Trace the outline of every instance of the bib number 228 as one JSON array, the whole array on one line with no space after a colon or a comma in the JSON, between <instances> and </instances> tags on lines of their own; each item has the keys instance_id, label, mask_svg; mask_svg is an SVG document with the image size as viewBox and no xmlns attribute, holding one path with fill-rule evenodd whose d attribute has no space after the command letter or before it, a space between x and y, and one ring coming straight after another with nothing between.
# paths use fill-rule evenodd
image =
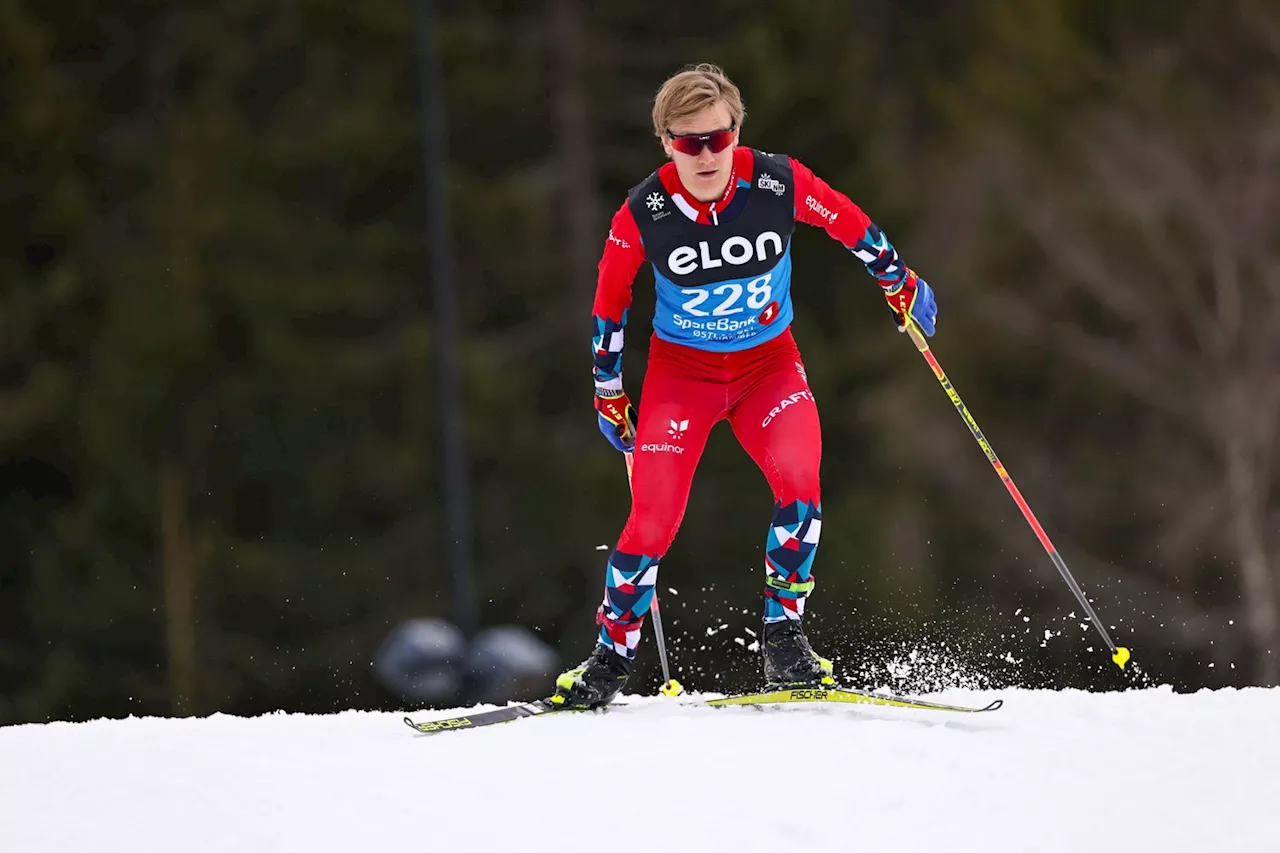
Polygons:
<instances>
[{"instance_id":1,"label":"bib number 228","mask_svg":"<svg viewBox=\"0 0 1280 853\"><path fill-rule=\"evenodd\" d=\"M758 311L771 301L772 293L771 283L772 273L767 273L744 284L737 282L726 282L712 289L682 289L681 293L691 297L680 306L688 315L697 317L734 315L742 312L748 308ZM699 307L713 296L720 297L719 303L709 312ZM746 308L737 304L746 292Z\"/></svg>"}]
</instances>

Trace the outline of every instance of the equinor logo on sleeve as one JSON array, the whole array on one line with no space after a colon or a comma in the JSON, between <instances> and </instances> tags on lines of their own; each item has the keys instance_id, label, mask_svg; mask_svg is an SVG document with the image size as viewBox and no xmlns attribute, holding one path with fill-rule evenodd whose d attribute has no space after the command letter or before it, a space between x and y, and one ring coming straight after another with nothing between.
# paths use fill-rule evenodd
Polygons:
<instances>
[{"instance_id":1,"label":"equinor logo on sleeve","mask_svg":"<svg viewBox=\"0 0 1280 853\"><path fill-rule=\"evenodd\" d=\"M829 223L833 224L840 213L829 209L811 195L808 195L805 201L806 207L820 216Z\"/></svg>"}]
</instances>

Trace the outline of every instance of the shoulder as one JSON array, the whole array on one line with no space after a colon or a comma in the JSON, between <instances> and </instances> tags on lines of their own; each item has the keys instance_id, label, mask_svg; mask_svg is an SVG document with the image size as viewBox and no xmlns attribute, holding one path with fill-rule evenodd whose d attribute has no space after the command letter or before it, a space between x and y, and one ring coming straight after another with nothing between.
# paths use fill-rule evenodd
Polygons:
<instances>
[{"instance_id":1,"label":"shoulder","mask_svg":"<svg viewBox=\"0 0 1280 853\"><path fill-rule=\"evenodd\" d=\"M757 149L747 149L750 165L748 182L758 189L767 190L780 199L789 199L794 190L795 179L792 168L792 159L787 155L761 151Z\"/></svg>"},{"instance_id":2,"label":"shoulder","mask_svg":"<svg viewBox=\"0 0 1280 853\"><path fill-rule=\"evenodd\" d=\"M663 190L662 171L667 170L674 171L674 163L667 163L653 171L640 182L633 186L628 192L628 203L641 201L651 192Z\"/></svg>"},{"instance_id":3,"label":"shoulder","mask_svg":"<svg viewBox=\"0 0 1280 853\"><path fill-rule=\"evenodd\" d=\"M775 153L753 148L744 148L748 154L747 161L759 168L790 172L793 159L788 154Z\"/></svg>"},{"instance_id":4,"label":"shoulder","mask_svg":"<svg viewBox=\"0 0 1280 853\"><path fill-rule=\"evenodd\" d=\"M637 219L632 207L630 198L627 198L614 213L610 222L610 228L607 242L618 246L623 249L629 250L642 243Z\"/></svg>"}]
</instances>

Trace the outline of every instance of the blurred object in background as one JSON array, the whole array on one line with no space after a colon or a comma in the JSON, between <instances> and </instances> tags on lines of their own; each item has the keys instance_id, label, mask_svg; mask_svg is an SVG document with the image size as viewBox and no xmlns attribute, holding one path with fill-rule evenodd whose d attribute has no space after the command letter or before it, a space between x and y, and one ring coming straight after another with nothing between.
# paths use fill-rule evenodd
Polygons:
<instances>
[{"instance_id":1,"label":"blurred object in background","mask_svg":"<svg viewBox=\"0 0 1280 853\"><path fill-rule=\"evenodd\" d=\"M401 623L387 637L375 655L374 668L380 682L390 691L414 703L447 704L501 703L511 699L531 695L546 688L549 678L558 671L560 660L554 651L525 627L512 625L487 628L479 631L469 646L462 631L451 623L438 619L415 619Z\"/></svg>"},{"instance_id":2,"label":"blurred object in background","mask_svg":"<svg viewBox=\"0 0 1280 853\"><path fill-rule=\"evenodd\" d=\"M466 645L466 640L461 630L451 623L437 619L416 619L401 623L388 636L375 654L374 665L378 678L387 689L404 697L427 702L442 701L461 694Z\"/></svg>"},{"instance_id":3,"label":"blurred object in background","mask_svg":"<svg viewBox=\"0 0 1280 853\"><path fill-rule=\"evenodd\" d=\"M510 699L542 695L548 692L550 681L559 671L561 662L556 652L524 626L508 625L482 629L475 637L468 651L469 676L478 702L504 702Z\"/></svg>"}]
</instances>

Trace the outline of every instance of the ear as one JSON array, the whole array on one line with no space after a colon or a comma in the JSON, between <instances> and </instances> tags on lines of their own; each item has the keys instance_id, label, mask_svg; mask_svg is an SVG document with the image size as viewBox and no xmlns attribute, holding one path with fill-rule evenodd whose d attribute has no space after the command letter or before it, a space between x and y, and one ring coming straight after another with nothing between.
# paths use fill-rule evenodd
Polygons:
<instances>
[{"instance_id":1,"label":"ear","mask_svg":"<svg viewBox=\"0 0 1280 853\"><path fill-rule=\"evenodd\" d=\"M667 159L673 159L673 150L668 140L665 135L659 137L663 149Z\"/></svg>"}]
</instances>

